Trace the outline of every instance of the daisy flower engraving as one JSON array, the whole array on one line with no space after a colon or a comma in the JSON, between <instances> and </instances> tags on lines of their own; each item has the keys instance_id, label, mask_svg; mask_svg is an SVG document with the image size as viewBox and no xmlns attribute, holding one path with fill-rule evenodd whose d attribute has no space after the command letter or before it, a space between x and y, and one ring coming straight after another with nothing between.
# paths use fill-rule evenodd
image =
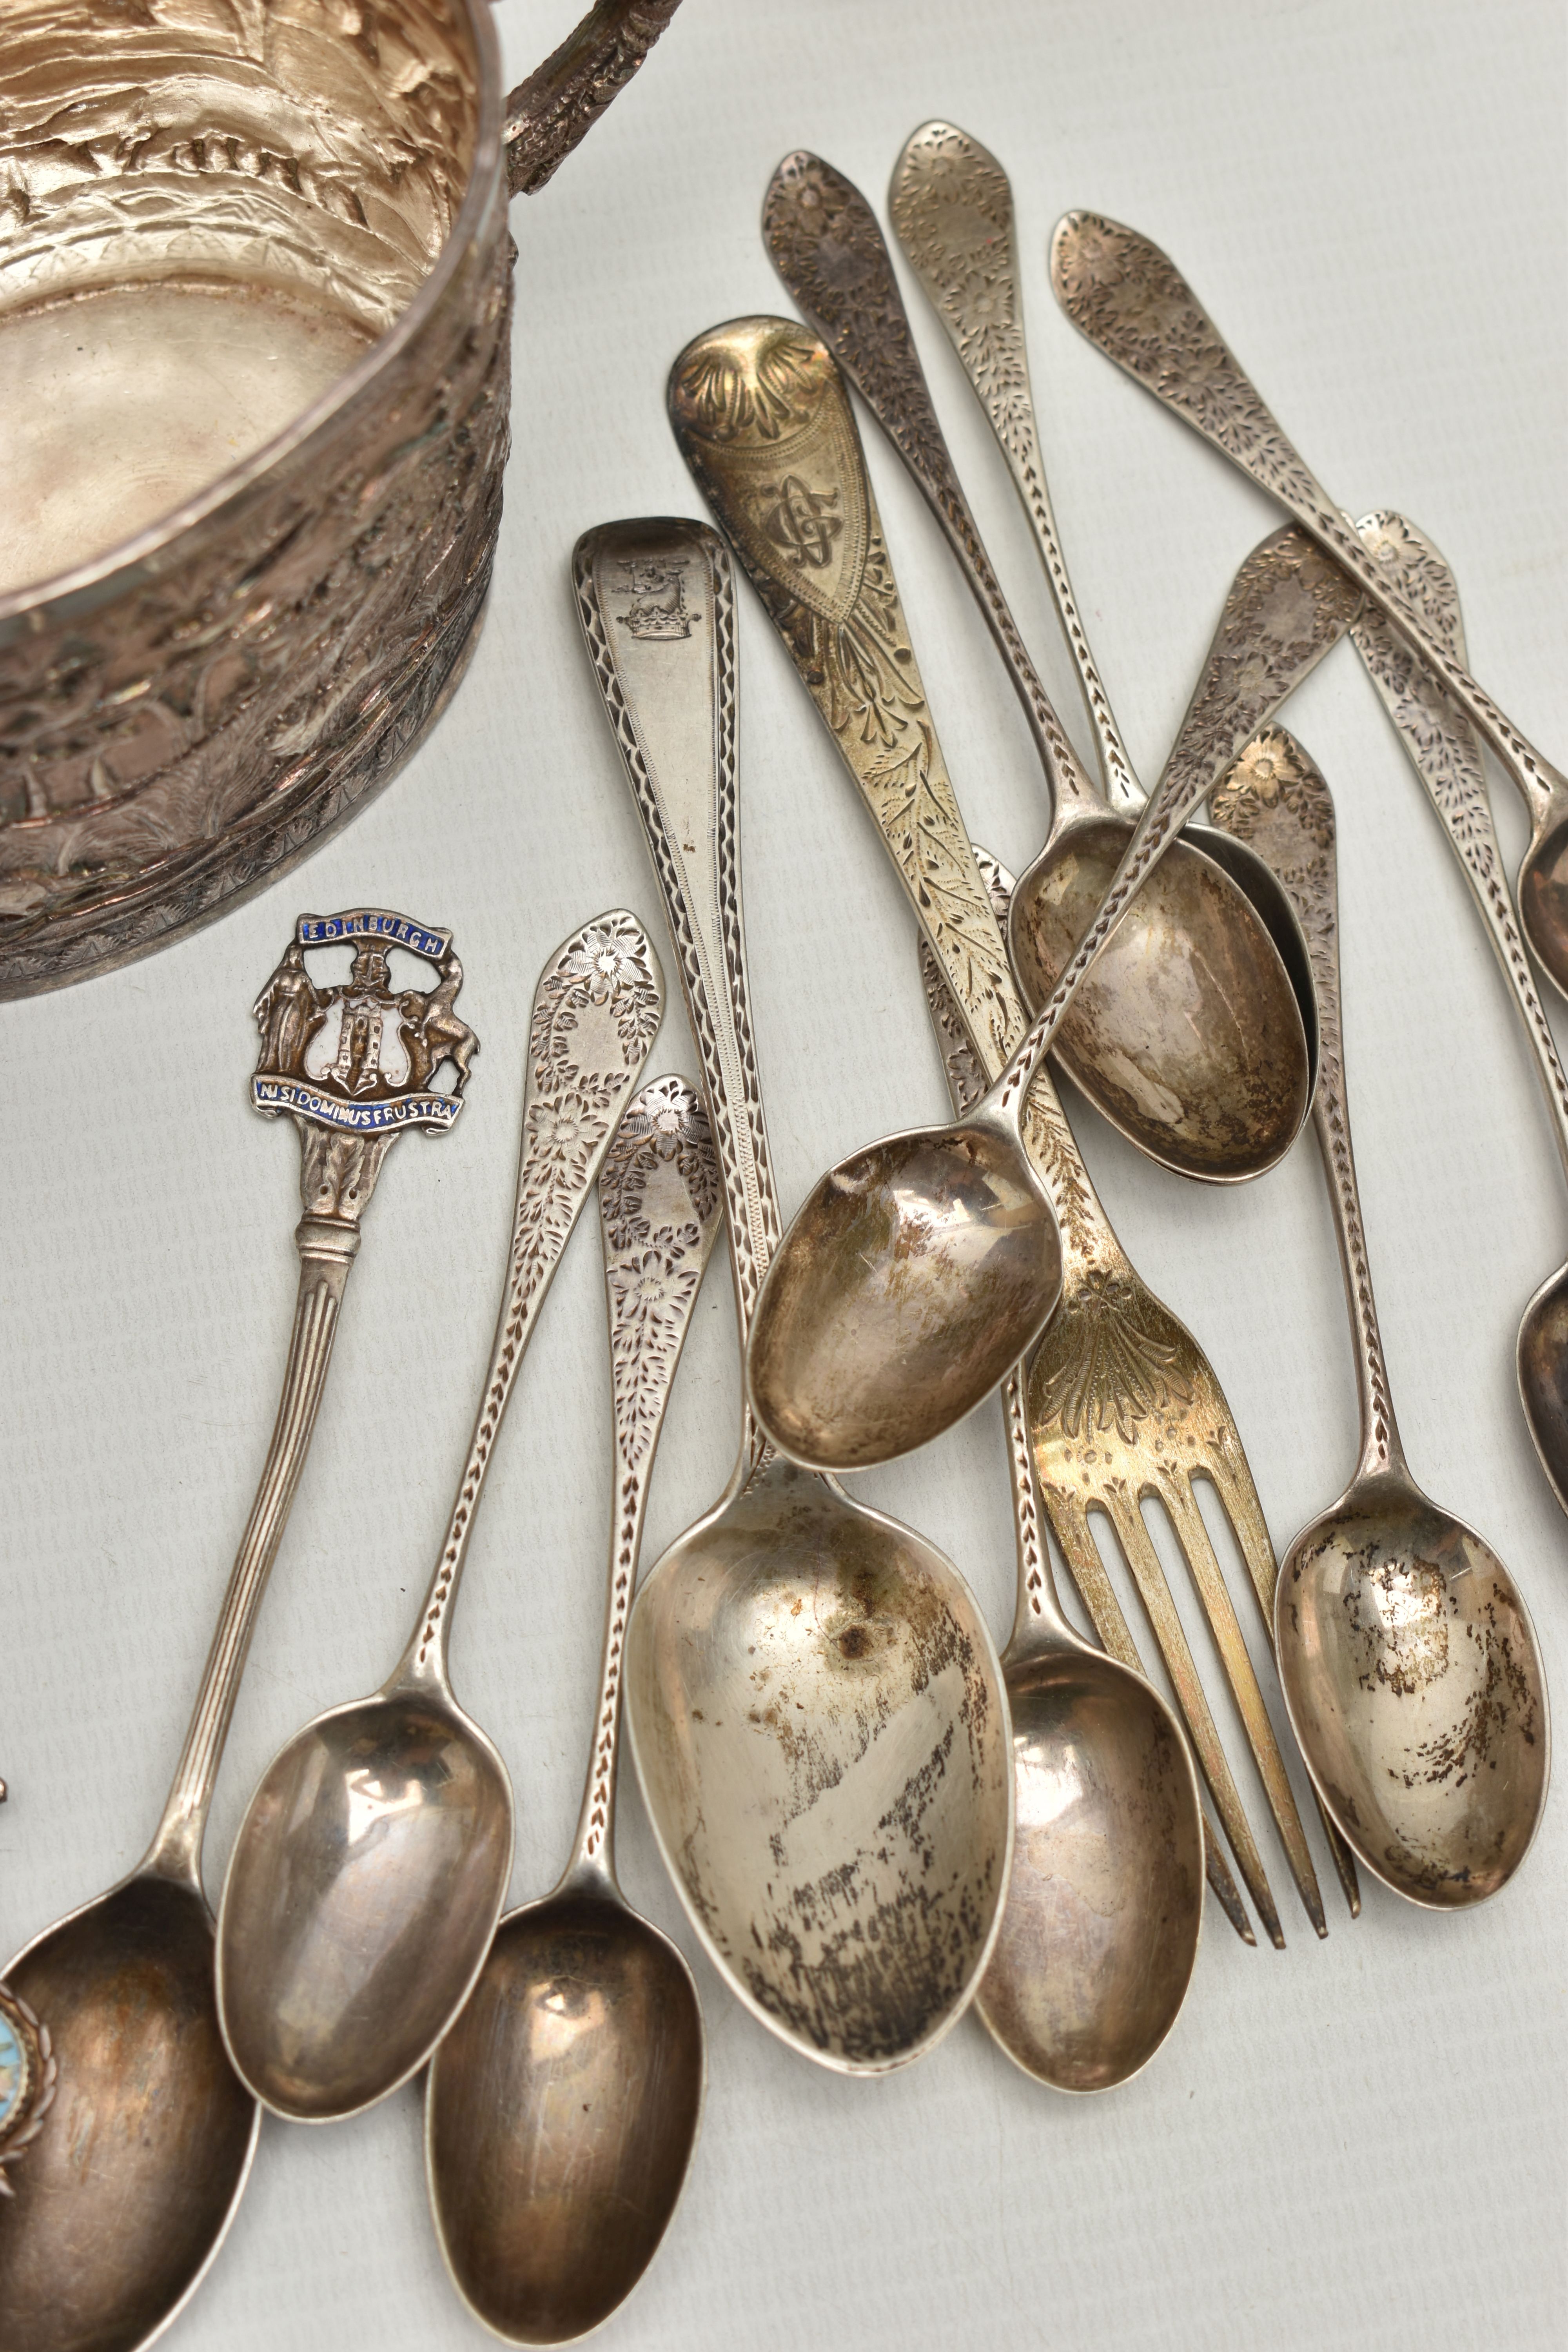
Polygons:
<instances>
[{"instance_id":1,"label":"daisy flower engraving","mask_svg":"<svg viewBox=\"0 0 1568 2352\"><path fill-rule=\"evenodd\" d=\"M547 1157L561 1162L574 1160L592 1146L603 1130L605 1122L577 1093L567 1093L553 1100L536 1101L529 1116L532 1146Z\"/></svg>"},{"instance_id":2,"label":"daisy flower engraving","mask_svg":"<svg viewBox=\"0 0 1568 2352\"><path fill-rule=\"evenodd\" d=\"M1058 271L1059 284L1070 305L1085 304L1092 296L1115 285L1124 273L1120 244L1108 224L1086 218L1078 223L1064 242Z\"/></svg>"},{"instance_id":3,"label":"daisy flower engraving","mask_svg":"<svg viewBox=\"0 0 1568 2352\"><path fill-rule=\"evenodd\" d=\"M564 968L568 979L584 983L590 1001L597 1005L611 1002L624 988L635 986L640 975L637 961L618 938L607 930L591 929L584 934L583 943L569 956Z\"/></svg>"}]
</instances>

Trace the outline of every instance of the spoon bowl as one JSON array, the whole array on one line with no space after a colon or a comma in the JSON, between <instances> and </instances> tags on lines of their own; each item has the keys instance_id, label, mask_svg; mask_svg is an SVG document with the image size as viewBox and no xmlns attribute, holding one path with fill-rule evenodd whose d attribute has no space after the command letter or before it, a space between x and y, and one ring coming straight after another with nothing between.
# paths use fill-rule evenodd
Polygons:
<instances>
[{"instance_id":1,"label":"spoon bowl","mask_svg":"<svg viewBox=\"0 0 1568 2352\"><path fill-rule=\"evenodd\" d=\"M937 1436L997 1385L1037 1334L1060 1292L1060 1241L1044 1189L1009 1136L969 1118L946 1129L893 1137L866 1148L824 1177L797 1214L757 1312L748 1368L753 1403L763 1423L787 1451L818 1469L851 1471Z\"/></svg>"},{"instance_id":2,"label":"spoon bowl","mask_svg":"<svg viewBox=\"0 0 1568 2352\"><path fill-rule=\"evenodd\" d=\"M298 2121L333 2121L376 2102L416 2071L479 1972L504 1900L512 1847L512 1796L496 1748L454 1702L436 1692L395 1688L336 1709L298 1733L273 1759L251 1801L230 1865L217 1937L217 1986L225 2038L237 2069L264 2104Z\"/></svg>"},{"instance_id":3,"label":"spoon bowl","mask_svg":"<svg viewBox=\"0 0 1568 2352\"><path fill-rule=\"evenodd\" d=\"M1002 1927L974 2004L993 2036L1022 2069L1058 2090L1085 2094L1112 2087L1140 2072L1163 2042L1181 2009L1196 1959L1204 1882L1202 1823L1192 1762L1167 1706L1142 1677L1087 1644L1004 1662L1013 1729L1016 1815L1014 1864Z\"/></svg>"},{"instance_id":4,"label":"spoon bowl","mask_svg":"<svg viewBox=\"0 0 1568 2352\"><path fill-rule=\"evenodd\" d=\"M1520 1395L1538 1454L1562 1506L1568 1510L1568 1268L1566 1265L1546 1279L1530 1300L1522 1316L1517 1339L1516 1362Z\"/></svg>"},{"instance_id":5,"label":"spoon bowl","mask_svg":"<svg viewBox=\"0 0 1568 2352\"><path fill-rule=\"evenodd\" d=\"M259 2112L226 2057L213 2000L211 1912L192 1883L146 1868L47 1930L7 1969L5 1982L49 2024L59 2067L57 2098L47 2126L8 2179L14 2193L0 2208L0 2342L37 2352L130 2352L170 2320L194 2292L217 2252L244 2188L258 2131Z\"/></svg>"},{"instance_id":6,"label":"spoon bowl","mask_svg":"<svg viewBox=\"0 0 1568 2352\"><path fill-rule=\"evenodd\" d=\"M626 1690L633 1754L661 1851L707 1948L752 2013L833 2069L873 2074L922 2054L952 2024L986 1959L1000 1919L1012 1846L1011 1763L989 1640L971 1594L949 1562L913 1532L775 1456L742 1490L699 1521L662 1558L638 1593L628 1629Z\"/></svg>"},{"instance_id":7,"label":"spoon bowl","mask_svg":"<svg viewBox=\"0 0 1568 2352\"><path fill-rule=\"evenodd\" d=\"M1544 810L1538 815L1531 844L1519 869L1516 881L1521 924L1540 963L1560 992L1568 994L1568 792L1554 788Z\"/></svg>"},{"instance_id":8,"label":"spoon bowl","mask_svg":"<svg viewBox=\"0 0 1568 2352\"><path fill-rule=\"evenodd\" d=\"M1205 855L1179 840L1160 862L1083 983L1060 1034L1059 1055L1070 1074L1086 1066L1095 1072L1095 1098L1122 1129L1159 1127L1163 1160L1181 1172L1213 1181L1245 1181L1279 1162L1307 1118L1315 1063L1296 991L1278 985L1282 959L1262 919L1237 920L1236 886ZM1018 986L1032 1014L1047 1000L1110 886L1134 830L1134 820L1108 812L1060 825L1015 891L1008 934Z\"/></svg>"},{"instance_id":9,"label":"spoon bowl","mask_svg":"<svg viewBox=\"0 0 1568 2352\"><path fill-rule=\"evenodd\" d=\"M1276 1622L1281 1682L1291 1722L1331 1811L1352 1845L1379 1876L1412 1902L1435 1909L1461 1909L1496 1894L1522 1862L1541 1816L1549 1772L1548 1714L1543 1677L1530 1619L1508 1570L1480 1537L1433 1503L1395 1469L1363 1480L1295 1540L1280 1571Z\"/></svg>"},{"instance_id":10,"label":"spoon bowl","mask_svg":"<svg viewBox=\"0 0 1568 2352\"><path fill-rule=\"evenodd\" d=\"M483 2324L511 2343L560 2344L596 2327L632 2289L651 2259L679 2199L697 2136L704 2081L703 2035L696 1989L683 1958L658 1929L599 1889L567 1885L502 1920L478 1988L438 2052L426 2107L426 2158L431 2200L444 2254L465 2301Z\"/></svg>"}]
</instances>

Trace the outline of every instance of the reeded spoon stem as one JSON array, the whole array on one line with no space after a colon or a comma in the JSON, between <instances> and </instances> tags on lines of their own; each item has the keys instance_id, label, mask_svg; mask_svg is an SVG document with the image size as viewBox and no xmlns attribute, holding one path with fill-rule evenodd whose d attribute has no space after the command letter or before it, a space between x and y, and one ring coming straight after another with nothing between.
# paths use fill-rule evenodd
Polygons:
<instances>
[{"instance_id":1,"label":"reeded spoon stem","mask_svg":"<svg viewBox=\"0 0 1568 2352\"><path fill-rule=\"evenodd\" d=\"M1532 1052L1564 1176L1568 1181L1568 1084L1521 936L1492 820L1480 746L1471 723L1457 710L1421 659L1413 656L1383 614L1365 609L1351 633L1458 858L1513 998ZM1357 531L1461 661L1467 658L1458 591L1448 566L1432 542L1397 513L1381 509L1359 520Z\"/></svg>"},{"instance_id":2,"label":"reeded spoon stem","mask_svg":"<svg viewBox=\"0 0 1568 2352\"><path fill-rule=\"evenodd\" d=\"M1097 667L1074 593L1056 524L1037 434L1023 324L1010 184L999 162L967 133L944 121L933 121L911 134L895 167L889 191L889 212L902 251L935 309L989 420L1034 530L1079 677L1085 707L1095 735L1108 802L1121 812L1135 815L1144 801ZM952 243L949 200L962 217L963 250ZM977 216L992 229L988 240L976 242Z\"/></svg>"},{"instance_id":3,"label":"reeded spoon stem","mask_svg":"<svg viewBox=\"0 0 1568 2352\"><path fill-rule=\"evenodd\" d=\"M621 1738L624 1653L652 1468L682 1347L721 1216L721 1190L708 1117L700 1098L684 1079L667 1076L644 1088L631 1106L603 1169L599 1187L614 1399L610 1559L594 1740L580 1812L562 1888L597 1889L618 1898L613 1837ZM658 1267L649 1267L650 1231L659 1234ZM660 1288L657 1301L644 1295L650 1281Z\"/></svg>"},{"instance_id":4,"label":"reeded spoon stem","mask_svg":"<svg viewBox=\"0 0 1568 2352\"><path fill-rule=\"evenodd\" d=\"M1260 731L1214 798L1215 822L1268 853L1271 810L1282 809L1290 855L1279 854L1275 861L1297 906L1310 953L1320 1010L1321 1063L1312 1118L1329 1183L1352 1329L1359 1405L1360 1444L1357 1479L1389 1472L1408 1476L1394 1415L1374 1301L1352 1143L1345 1072L1338 950L1333 810L1326 786L1295 740L1281 727ZM1302 854L1304 842L1313 845L1310 859Z\"/></svg>"},{"instance_id":5,"label":"reeded spoon stem","mask_svg":"<svg viewBox=\"0 0 1568 2352\"><path fill-rule=\"evenodd\" d=\"M258 1616L313 1433L348 1276L361 1244L358 1219L395 1136L383 1136L359 1145L363 1171L352 1213L337 1216L304 1215L295 1233L300 1269L290 1346L279 1403L263 1473L228 1582L196 1702L161 1822L141 1868L190 1883L199 1892L202 1845L219 1766ZM300 1120L305 1168L302 1179L309 1208L311 1130Z\"/></svg>"},{"instance_id":6,"label":"reeded spoon stem","mask_svg":"<svg viewBox=\"0 0 1568 2352\"><path fill-rule=\"evenodd\" d=\"M1027 653L958 478L938 422L879 228L860 191L821 159L803 150L787 156L776 169L763 202L763 235L771 257L793 297L892 440L952 545L1005 662L1038 751L1054 807L1098 800ZM854 260L853 283L845 285L841 257L847 249Z\"/></svg>"}]
</instances>

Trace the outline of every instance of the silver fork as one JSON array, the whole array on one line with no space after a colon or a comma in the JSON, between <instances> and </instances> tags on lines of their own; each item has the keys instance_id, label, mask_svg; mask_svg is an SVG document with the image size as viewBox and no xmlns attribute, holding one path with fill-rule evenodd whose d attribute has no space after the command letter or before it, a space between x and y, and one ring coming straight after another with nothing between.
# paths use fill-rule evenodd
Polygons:
<instances>
[{"instance_id":1,"label":"silver fork","mask_svg":"<svg viewBox=\"0 0 1568 2352\"><path fill-rule=\"evenodd\" d=\"M1275 1735L1191 1481L1205 1476L1217 1493L1260 1595L1278 1573L1269 1537L1234 1420L1213 1370L1192 1336L1151 1292L1127 1259L1094 1190L1058 1099L1037 1080L1029 1108L1047 1149L1038 1161L1061 1225L1063 1297L1028 1368L1028 1419L1039 1491L1048 1524L1105 1649L1136 1672L1145 1671L1089 1525L1096 1509L1110 1520L1148 1617L1211 1795L1269 1939L1279 1948L1285 1940L1257 1847L1193 1655L1140 1507L1152 1495L1163 1505L1193 1575L1307 1912L1320 1936L1327 1933L1317 1882ZM921 971L932 1019L961 1098L984 1090L984 1079L928 942L921 940ZM1206 1821L1208 1879L1239 1934L1239 1899ZM1004 927L1015 877L977 844L974 858Z\"/></svg>"}]
</instances>

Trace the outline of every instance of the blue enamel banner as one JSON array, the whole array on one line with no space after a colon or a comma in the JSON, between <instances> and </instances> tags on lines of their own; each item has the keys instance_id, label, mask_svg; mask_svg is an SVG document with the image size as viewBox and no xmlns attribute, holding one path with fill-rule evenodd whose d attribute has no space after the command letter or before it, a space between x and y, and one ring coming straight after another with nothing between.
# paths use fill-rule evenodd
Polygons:
<instances>
[{"instance_id":1,"label":"blue enamel banner","mask_svg":"<svg viewBox=\"0 0 1568 2352\"><path fill-rule=\"evenodd\" d=\"M308 1081L258 1074L251 1081L254 1108L273 1116L288 1110L335 1129L362 1134L394 1131L413 1124L449 1129L462 1108L461 1097L421 1091L378 1101L349 1102L326 1094Z\"/></svg>"},{"instance_id":2,"label":"blue enamel banner","mask_svg":"<svg viewBox=\"0 0 1568 2352\"><path fill-rule=\"evenodd\" d=\"M325 918L304 914L297 921L296 938L300 946L322 946L367 938L380 939L388 946L402 946L430 960L437 960L450 949L452 935L449 930L422 926L401 915L385 909L356 908Z\"/></svg>"}]
</instances>

